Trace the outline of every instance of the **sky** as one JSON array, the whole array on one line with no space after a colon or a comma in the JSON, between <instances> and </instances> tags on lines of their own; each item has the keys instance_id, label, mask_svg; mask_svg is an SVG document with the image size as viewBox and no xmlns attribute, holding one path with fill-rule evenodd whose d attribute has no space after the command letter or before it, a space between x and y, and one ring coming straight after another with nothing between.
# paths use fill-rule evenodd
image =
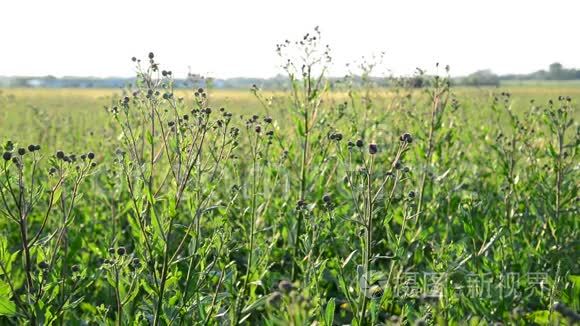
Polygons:
<instances>
[{"instance_id":1,"label":"sky","mask_svg":"<svg viewBox=\"0 0 580 326\"><path fill-rule=\"evenodd\" d=\"M464 75L480 69L490 69L496 73L526 73L545 68L552 62L560 62L566 67L580 67L579 15L580 0L436 0L359 0L355 1L291 0L214 0L196 1L101 0L97 1L75 0L0 0L0 76L36 76L47 75L62 76L129 77L136 73L131 57L146 58L148 52L153 51L162 69L173 70L175 77L185 77L188 71L218 78L242 77L270 77L282 72L274 45L287 39L295 40L318 25L322 33L322 41L331 45L334 60L330 72L334 77L346 74L345 64L384 51L385 55L377 75L410 74L418 67L432 72L437 62L450 65L452 76Z\"/></svg>"}]
</instances>

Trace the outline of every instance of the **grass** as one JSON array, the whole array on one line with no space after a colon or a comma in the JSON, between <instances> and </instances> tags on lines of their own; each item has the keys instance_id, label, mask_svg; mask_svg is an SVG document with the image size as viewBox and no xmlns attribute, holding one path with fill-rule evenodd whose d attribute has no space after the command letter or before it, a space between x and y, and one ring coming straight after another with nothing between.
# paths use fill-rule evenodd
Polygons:
<instances>
[{"instance_id":1,"label":"grass","mask_svg":"<svg viewBox=\"0 0 580 326\"><path fill-rule=\"evenodd\" d=\"M259 89L234 91L204 89L172 90L171 74L161 74L155 57L136 63L140 84L124 90L36 89L3 89L0 94L0 136L4 153L0 166L0 318L1 324L177 324L356 325L395 324L486 325L497 321L512 325L575 323L580 309L580 271L578 267L578 130L576 103L580 90L571 86L520 86L496 88L449 88L446 75L436 76L429 89L377 88L369 81L359 88L344 86L333 91L326 82L325 67L331 57L313 33L297 44L283 43L278 50L292 87L288 91L264 92Z\"/></svg>"},{"instance_id":2,"label":"grass","mask_svg":"<svg viewBox=\"0 0 580 326\"><path fill-rule=\"evenodd\" d=\"M517 86L533 86L546 87L567 88L574 88L580 85L580 81L576 80L561 81L553 80L505 80L501 82L501 86L508 86L512 87Z\"/></svg>"}]
</instances>

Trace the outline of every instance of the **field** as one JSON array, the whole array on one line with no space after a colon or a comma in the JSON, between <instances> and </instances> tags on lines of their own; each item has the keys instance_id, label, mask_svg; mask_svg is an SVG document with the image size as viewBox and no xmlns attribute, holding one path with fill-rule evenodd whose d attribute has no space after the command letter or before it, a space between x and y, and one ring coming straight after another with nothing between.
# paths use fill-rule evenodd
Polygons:
<instances>
[{"instance_id":1,"label":"field","mask_svg":"<svg viewBox=\"0 0 580 326\"><path fill-rule=\"evenodd\" d=\"M160 74L153 59L139 71L140 83L126 89L0 89L0 138L3 156L0 167L0 324L132 325L252 324L281 325L365 325L386 324L485 325L572 324L580 319L580 262L577 153L580 133L577 106L580 88L574 85L510 85L500 88L452 88L444 76L432 76L428 88L376 88L370 83L330 91L323 77L306 72L300 80L288 69L291 91L189 89L173 91L170 74Z\"/></svg>"}]
</instances>

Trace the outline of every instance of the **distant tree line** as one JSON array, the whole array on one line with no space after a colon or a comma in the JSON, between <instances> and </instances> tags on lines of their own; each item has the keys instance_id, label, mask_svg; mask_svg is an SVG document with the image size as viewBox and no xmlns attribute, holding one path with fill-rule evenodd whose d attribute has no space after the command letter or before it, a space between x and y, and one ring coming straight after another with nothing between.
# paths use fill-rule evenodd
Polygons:
<instances>
[{"instance_id":1,"label":"distant tree line","mask_svg":"<svg viewBox=\"0 0 580 326\"><path fill-rule=\"evenodd\" d=\"M551 64L547 70L541 70L528 74L515 74L499 75L495 74L489 69L477 71L464 77L453 78L452 84L462 86L499 86L502 81L512 80L521 81L551 81L580 80L580 69L569 69L556 62ZM67 77L57 78L53 76L31 77L0 77L0 87L21 87L66 88L121 88L134 83L135 78L103 78L81 77ZM174 79L176 88L205 87L209 86L221 89L248 89L254 86L264 89L288 89L287 79L280 75L270 78L248 78L244 77L224 79L214 78L205 78L198 75L191 75L184 79ZM428 86L429 76L420 74L410 77L367 77L373 84L379 87L402 86L416 88ZM332 88L341 88L346 85L359 86L363 84L361 76L349 76L344 78L338 78L334 77L329 79Z\"/></svg>"},{"instance_id":2,"label":"distant tree line","mask_svg":"<svg viewBox=\"0 0 580 326\"><path fill-rule=\"evenodd\" d=\"M570 69L564 68L562 64L557 62L550 64L548 70L541 70L528 74L518 74L496 75L490 70L481 70L464 77L454 79L456 84L470 86L499 86L502 81L510 80L523 81L531 80L534 81L553 81L580 80L580 69Z\"/></svg>"}]
</instances>

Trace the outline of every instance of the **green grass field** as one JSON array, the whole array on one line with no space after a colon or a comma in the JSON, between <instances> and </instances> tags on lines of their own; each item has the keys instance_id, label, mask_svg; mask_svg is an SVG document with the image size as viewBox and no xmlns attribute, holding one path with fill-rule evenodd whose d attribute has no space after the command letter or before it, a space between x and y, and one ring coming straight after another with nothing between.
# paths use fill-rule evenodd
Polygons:
<instances>
[{"instance_id":1,"label":"green grass field","mask_svg":"<svg viewBox=\"0 0 580 326\"><path fill-rule=\"evenodd\" d=\"M198 90L172 90L170 78L157 79L153 69L144 70L140 87L124 90L100 89L0 89L0 140L3 145L0 178L0 324L123 325L259 324L272 325L364 325L387 324L485 325L574 324L580 310L580 252L578 228L578 103L580 88L575 85L541 86L506 85L500 88L448 88L442 76L425 89L378 89L369 84L332 93L312 75L310 83L294 80L294 92Z\"/></svg>"}]
</instances>

